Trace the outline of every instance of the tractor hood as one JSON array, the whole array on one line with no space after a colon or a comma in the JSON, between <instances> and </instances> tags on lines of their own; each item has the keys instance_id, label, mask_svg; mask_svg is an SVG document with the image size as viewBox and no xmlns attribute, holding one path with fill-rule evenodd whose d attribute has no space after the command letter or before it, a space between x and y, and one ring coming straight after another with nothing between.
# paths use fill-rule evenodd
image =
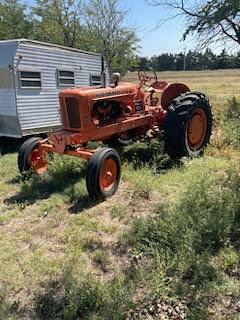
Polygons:
<instances>
[{"instance_id":1,"label":"tractor hood","mask_svg":"<svg viewBox=\"0 0 240 320\"><path fill-rule=\"evenodd\" d=\"M131 96L139 94L141 90L139 86L135 84L131 83L121 83L117 86L108 86L103 88L101 87L85 87L73 88L65 89L60 92L60 97L69 96L76 96L80 97L85 98L92 101L96 101L108 99L115 99L115 98Z\"/></svg>"}]
</instances>

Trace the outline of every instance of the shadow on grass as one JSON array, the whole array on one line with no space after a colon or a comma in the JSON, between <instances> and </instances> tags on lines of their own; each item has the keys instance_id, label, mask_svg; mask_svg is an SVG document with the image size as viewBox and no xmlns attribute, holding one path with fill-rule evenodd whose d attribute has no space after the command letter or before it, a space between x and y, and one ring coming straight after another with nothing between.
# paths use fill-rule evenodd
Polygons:
<instances>
[{"instance_id":1,"label":"shadow on grass","mask_svg":"<svg viewBox=\"0 0 240 320\"><path fill-rule=\"evenodd\" d=\"M164 151L164 145L162 141L155 141L150 144L142 143L136 143L122 150L121 151L121 158L123 162L128 162L133 164L133 169L138 169L145 165L149 166L152 170L157 173L161 172L162 174L166 170L176 167L180 167L183 163L179 160L175 160L170 158Z\"/></svg>"},{"instance_id":2,"label":"shadow on grass","mask_svg":"<svg viewBox=\"0 0 240 320\"><path fill-rule=\"evenodd\" d=\"M30 173L21 176L19 175L7 182L11 184L20 184L22 188L20 192L4 200L4 203L9 204L17 204L24 207L33 204L38 200L47 199L54 193L59 193L67 198L67 202L72 204L68 211L72 214L76 214L94 206L99 202L86 194L86 189L84 186L81 191L75 189L75 185L83 180L85 186L86 170L86 165L81 164L75 159L67 157L62 158L56 157L56 159L50 167L49 173L40 177ZM163 171L180 165L180 161L173 161L163 153L163 148L162 143L159 142L149 145L142 143L137 143L121 151L121 157L124 162L132 163L134 168L137 169L144 165L148 165L154 172Z\"/></svg>"},{"instance_id":3,"label":"shadow on grass","mask_svg":"<svg viewBox=\"0 0 240 320\"><path fill-rule=\"evenodd\" d=\"M90 277L86 277L82 282L77 284L73 279L64 279L54 280L47 282L42 290L35 295L34 302L34 312L38 320L49 320L66 319L70 320L79 319L89 319L88 317L98 311L102 294L100 285Z\"/></svg>"},{"instance_id":4,"label":"shadow on grass","mask_svg":"<svg viewBox=\"0 0 240 320\"><path fill-rule=\"evenodd\" d=\"M131 282L124 278L105 279L105 281L98 279L91 274L83 274L75 279L73 267L72 265L69 271L65 271L65 274L57 280L53 281L46 281L41 290L36 293L34 300L34 307L35 319L44 320L46 319L51 320L64 319L68 320L87 319L126 319L125 315L131 304Z\"/></svg>"},{"instance_id":5,"label":"shadow on grass","mask_svg":"<svg viewBox=\"0 0 240 320\"><path fill-rule=\"evenodd\" d=\"M83 177L76 176L76 179L71 178L60 182L56 177L46 177L48 178L35 176L30 178L20 179L22 183L21 191L17 194L5 200L6 202L11 204L18 203L22 201L27 201L31 204L35 203L37 200L49 198L53 193L62 193L69 187L73 185ZM12 180L13 183L19 182L18 178Z\"/></svg>"},{"instance_id":6,"label":"shadow on grass","mask_svg":"<svg viewBox=\"0 0 240 320\"><path fill-rule=\"evenodd\" d=\"M77 200L77 201L73 203L73 205L68 208L68 212L71 214L77 214L85 210L85 209L89 209L100 203L102 201L93 198L87 195L85 196L83 196Z\"/></svg>"},{"instance_id":7,"label":"shadow on grass","mask_svg":"<svg viewBox=\"0 0 240 320\"><path fill-rule=\"evenodd\" d=\"M14 184L21 184L21 191L14 195L4 200L4 204L16 204L23 206L34 204L37 200L48 199L53 193L58 193L65 197L67 202L73 203L68 212L76 214L81 212L85 209L93 207L98 202L86 194L85 195L86 190L75 190L75 184L84 180L85 182L86 170L85 166L78 166L74 163L67 163L67 165L58 167L56 164L49 172L49 173L43 176L37 176L31 173L23 176L17 176L8 182Z\"/></svg>"},{"instance_id":8,"label":"shadow on grass","mask_svg":"<svg viewBox=\"0 0 240 320\"><path fill-rule=\"evenodd\" d=\"M47 287L44 288L44 292L39 293L35 296L34 303L34 311L37 316L37 319L53 319L63 319L64 311L64 309L69 302L67 297L66 294L65 289L63 286L63 282L62 284L55 280L51 280L50 282L49 280Z\"/></svg>"}]
</instances>

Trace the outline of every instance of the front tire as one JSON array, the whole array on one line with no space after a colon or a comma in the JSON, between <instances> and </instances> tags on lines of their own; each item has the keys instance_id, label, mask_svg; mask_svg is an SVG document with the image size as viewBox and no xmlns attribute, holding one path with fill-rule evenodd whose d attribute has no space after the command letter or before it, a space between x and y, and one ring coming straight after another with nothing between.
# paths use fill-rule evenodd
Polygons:
<instances>
[{"instance_id":1,"label":"front tire","mask_svg":"<svg viewBox=\"0 0 240 320\"><path fill-rule=\"evenodd\" d=\"M212 115L211 107L208 100L204 94L197 92L188 92L173 100L170 106L168 112L165 122L165 128L164 133L165 137L165 150L171 158L175 159L185 156L194 157L202 155L206 147L209 142L212 131L213 118Z\"/></svg>"},{"instance_id":2,"label":"front tire","mask_svg":"<svg viewBox=\"0 0 240 320\"><path fill-rule=\"evenodd\" d=\"M120 180L121 174L121 165L119 155L115 149L104 147L95 152L95 153L90 160L88 164L87 170L86 181L87 188L89 195L100 200L105 200L106 198L111 196L117 191Z\"/></svg>"},{"instance_id":3,"label":"front tire","mask_svg":"<svg viewBox=\"0 0 240 320\"><path fill-rule=\"evenodd\" d=\"M44 151L39 148L39 141L42 139L37 137L32 137L25 141L20 148L18 156L18 167L21 174L28 171L33 171L37 174L42 174L47 171L47 155Z\"/></svg>"}]
</instances>

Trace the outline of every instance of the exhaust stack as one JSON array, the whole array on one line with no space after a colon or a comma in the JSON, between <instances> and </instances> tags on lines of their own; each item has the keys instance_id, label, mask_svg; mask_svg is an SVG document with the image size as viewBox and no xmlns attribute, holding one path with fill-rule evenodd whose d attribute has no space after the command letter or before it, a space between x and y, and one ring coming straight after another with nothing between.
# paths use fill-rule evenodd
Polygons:
<instances>
[{"instance_id":1,"label":"exhaust stack","mask_svg":"<svg viewBox=\"0 0 240 320\"><path fill-rule=\"evenodd\" d=\"M101 64L102 62L101 69L101 86L104 88L106 88L106 78L105 65L104 58L102 55L101 60Z\"/></svg>"}]
</instances>

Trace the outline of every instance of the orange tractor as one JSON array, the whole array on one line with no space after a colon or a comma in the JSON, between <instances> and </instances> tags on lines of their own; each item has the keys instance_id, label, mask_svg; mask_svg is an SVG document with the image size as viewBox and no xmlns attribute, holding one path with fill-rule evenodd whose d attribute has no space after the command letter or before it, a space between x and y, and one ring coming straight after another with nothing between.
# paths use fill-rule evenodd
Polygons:
<instances>
[{"instance_id":1,"label":"orange tractor","mask_svg":"<svg viewBox=\"0 0 240 320\"><path fill-rule=\"evenodd\" d=\"M115 73L113 77L113 83L107 86L103 71L102 74L102 86L71 88L61 91L59 96L62 124L63 129L49 134L46 139L35 137L26 140L21 147L18 156L18 166L21 173L31 170L38 174L42 174L48 170L48 153L55 153L83 158L88 161L86 176L86 184L90 196L100 199L104 199L114 194L118 187L121 174L121 167L119 154L113 147L128 145L138 140L163 137L166 151L170 157L175 158L186 156L194 157L202 154L209 141L212 129L212 115L209 101L203 93L193 92L184 84L179 83L169 84L163 81L158 81L156 73L150 75L145 72L138 72L140 84L128 83L119 83L120 74ZM88 148L88 143L92 141L101 141L107 146L94 149Z\"/></svg>"}]
</instances>

